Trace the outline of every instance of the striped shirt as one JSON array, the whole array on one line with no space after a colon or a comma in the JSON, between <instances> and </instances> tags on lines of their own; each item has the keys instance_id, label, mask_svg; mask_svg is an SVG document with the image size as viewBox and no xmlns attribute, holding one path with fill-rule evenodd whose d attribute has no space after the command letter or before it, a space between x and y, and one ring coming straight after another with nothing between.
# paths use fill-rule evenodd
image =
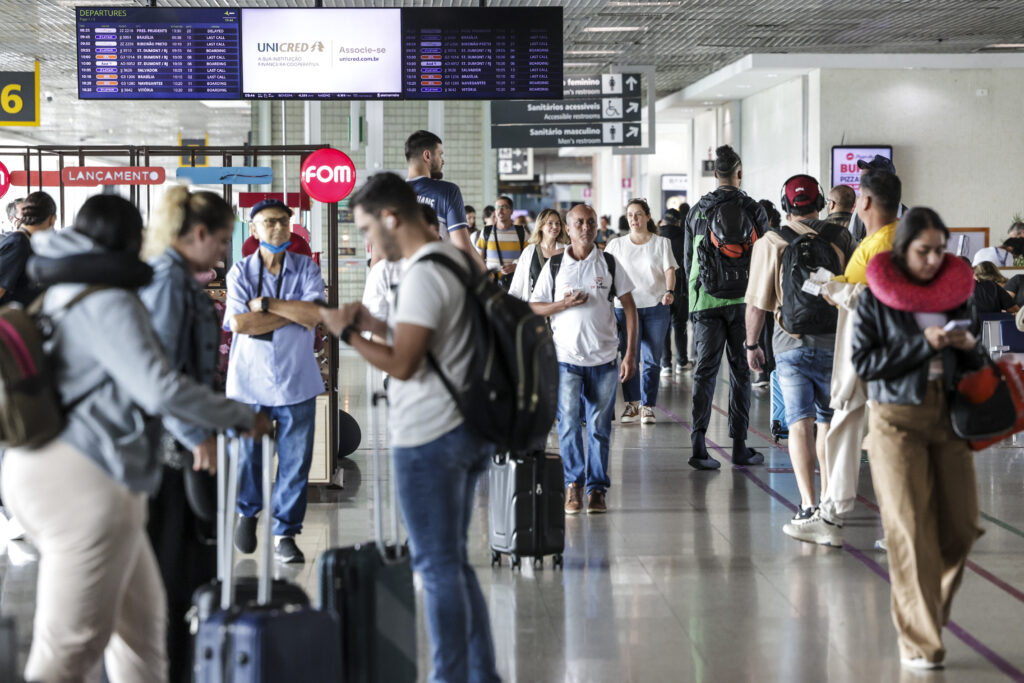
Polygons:
<instances>
[{"instance_id":1,"label":"striped shirt","mask_svg":"<svg viewBox=\"0 0 1024 683\"><path fill-rule=\"evenodd\" d=\"M515 226L505 229L485 228L477 239L476 247L485 260L488 269L500 268L502 264L509 264L515 262L520 256L528 236L525 228L520 228L522 235L522 240Z\"/></svg>"}]
</instances>

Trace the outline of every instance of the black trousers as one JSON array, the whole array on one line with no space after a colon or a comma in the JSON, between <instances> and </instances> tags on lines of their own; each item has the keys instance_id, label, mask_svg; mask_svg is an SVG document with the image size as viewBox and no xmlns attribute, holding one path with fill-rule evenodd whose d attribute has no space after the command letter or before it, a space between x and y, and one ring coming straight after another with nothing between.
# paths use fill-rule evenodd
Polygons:
<instances>
[{"instance_id":1,"label":"black trousers","mask_svg":"<svg viewBox=\"0 0 1024 683\"><path fill-rule=\"evenodd\" d=\"M681 269L677 274L677 285L674 300L670 307L671 321L666 337L661 360L661 367L671 367L673 359L672 336L675 332L675 351L676 363L685 364L689 361L688 344L688 334L687 329L689 314L688 295L686 287L682 280L683 276Z\"/></svg>"},{"instance_id":2,"label":"black trousers","mask_svg":"<svg viewBox=\"0 0 1024 683\"><path fill-rule=\"evenodd\" d=\"M750 375L745 348L745 305L734 305L727 307L694 313L692 317L694 330L694 346L696 361L693 377L692 412L692 426L694 432L706 432L709 423L723 350L726 354L730 369L729 434L732 439L746 438L749 419L749 410L751 390Z\"/></svg>"}]
</instances>

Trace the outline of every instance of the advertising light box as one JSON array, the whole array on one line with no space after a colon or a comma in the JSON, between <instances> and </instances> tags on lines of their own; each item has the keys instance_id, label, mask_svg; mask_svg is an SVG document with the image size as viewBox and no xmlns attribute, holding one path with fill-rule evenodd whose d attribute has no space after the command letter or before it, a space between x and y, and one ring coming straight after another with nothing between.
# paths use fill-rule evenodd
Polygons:
<instances>
[{"instance_id":1,"label":"advertising light box","mask_svg":"<svg viewBox=\"0 0 1024 683\"><path fill-rule=\"evenodd\" d=\"M871 161L877 154L892 160L892 147L885 145L873 145L871 146L833 146L831 161L831 186L846 185L851 187L859 194L861 168L858 167L858 161Z\"/></svg>"}]
</instances>

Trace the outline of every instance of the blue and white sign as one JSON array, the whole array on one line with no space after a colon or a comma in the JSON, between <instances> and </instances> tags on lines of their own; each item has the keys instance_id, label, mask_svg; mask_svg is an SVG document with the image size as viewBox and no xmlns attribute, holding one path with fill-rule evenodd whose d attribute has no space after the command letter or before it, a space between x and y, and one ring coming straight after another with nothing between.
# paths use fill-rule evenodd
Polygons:
<instances>
[{"instance_id":1,"label":"blue and white sign","mask_svg":"<svg viewBox=\"0 0 1024 683\"><path fill-rule=\"evenodd\" d=\"M176 177L194 184L227 185L259 185L273 183L273 172L271 167L179 167L176 171Z\"/></svg>"}]
</instances>

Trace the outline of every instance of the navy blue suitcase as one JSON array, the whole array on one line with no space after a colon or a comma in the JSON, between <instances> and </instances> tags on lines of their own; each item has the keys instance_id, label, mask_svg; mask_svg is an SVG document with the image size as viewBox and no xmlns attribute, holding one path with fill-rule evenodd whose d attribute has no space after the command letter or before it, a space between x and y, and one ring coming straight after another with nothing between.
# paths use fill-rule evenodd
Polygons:
<instances>
[{"instance_id":1,"label":"navy blue suitcase","mask_svg":"<svg viewBox=\"0 0 1024 683\"><path fill-rule=\"evenodd\" d=\"M338 641L344 664L344 683L414 683L417 679L417 662L415 596L410 556L407 546L399 544L399 529L395 477L391 475L391 542L384 540L382 465L376 404L385 400L383 392L374 392L371 399L374 476L373 507L376 539L357 545L327 550L318 558L319 608L338 616L341 627ZM370 375L367 386L374 386Z\"/></svg>"},{"instance_id":2,"label":"navy blue suitcase","mask_svg":"<svg viewBox=\"0 0 1024 683\"><path fill-rule=\"evenodd\" d=\"M261 542L263 556L258 581L256 603L236 600L236 586L233 580L233 532L237 494L238 451L228 462L224 436L218 438L218 570L221 593L220 607L198 619L198 631L195 636L193 670L195 683L281 683L289 681L338 682L342 680L338 622L334 614L310 608L307 600L296 600L293 594L298 587L283 592L275 599L272 593L271 569L273 565L271 524L264 524ZM264 437L263 489L264 511L270 511L272 479L271 463L274 451L270 437Z\"/></svg>"},{"instance_id":3,"label":"navy blue suitcase","mask_svg":"<svg viewBox=\"0 0 1024 683\"><path fill-rule=\"evenodd\" d=\"M770 390L771 433L776 443L783 439L788 439L788 425L786 417L785 405L777 371L772 371L769 376Z\"/></svg>"}]
</instances>

